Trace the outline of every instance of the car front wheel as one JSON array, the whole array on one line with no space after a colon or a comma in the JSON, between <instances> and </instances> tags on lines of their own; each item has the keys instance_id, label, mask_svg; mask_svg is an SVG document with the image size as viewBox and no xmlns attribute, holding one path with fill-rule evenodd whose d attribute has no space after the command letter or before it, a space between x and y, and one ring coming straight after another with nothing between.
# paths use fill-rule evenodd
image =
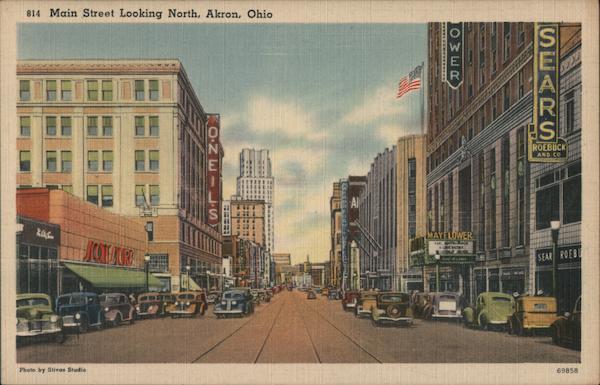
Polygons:
<instances>
[{"instance_id":1,"label":"car front wheel","mask_svg":"<svg viewBox=\"0 0 600 385\"><path fill-rule=\"evenodd\" d=\"M556 326L552 326L551 329L551 334L553 343L560 346L561 343L560 338L560 334L558 329Z\"/></svg>"}]
</instances>

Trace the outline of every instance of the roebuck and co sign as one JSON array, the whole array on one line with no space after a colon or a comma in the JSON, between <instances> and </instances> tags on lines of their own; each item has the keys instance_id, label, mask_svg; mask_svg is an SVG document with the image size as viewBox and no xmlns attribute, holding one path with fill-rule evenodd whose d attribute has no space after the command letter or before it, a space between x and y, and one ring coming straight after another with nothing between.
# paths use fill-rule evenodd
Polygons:
<instances>
[{"instance_id":1,"label":"roebuck and co sign","mask_svg":"<svg viewBox=\"0 0 600 385\"><path fill-rule=\"evenodd\" d=\"M567 144L565 140L559 137L559 89L560 85L559 72L560 64L559 25L555 23L535 23L534 35L533 112L533 123L529 125L528 136L528 161L541 163L552 162L564 162L567 158Z\"/></svg>"}]
</instances>

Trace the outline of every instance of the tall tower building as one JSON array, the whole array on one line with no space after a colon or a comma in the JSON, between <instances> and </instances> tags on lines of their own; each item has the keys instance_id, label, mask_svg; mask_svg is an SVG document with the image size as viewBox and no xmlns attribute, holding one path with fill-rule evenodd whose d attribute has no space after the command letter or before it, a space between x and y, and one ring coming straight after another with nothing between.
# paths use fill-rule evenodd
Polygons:
<instances>
[{"instance_id":1,"label":"tall tower building","mask_svg":"<svg viewBox=\"0 0 600 385\"><path fill-rule=\"evenodd\" d=\"M274 180L272 173L271 161L269 157L269 150L263 149L259 150L251 149L243 149L240 154L240 175L237 179L237 196L244 200L261 200L265 202L266 209L265 222L265 246L267 250L274 251L274 212L273 207L274 185Z\"/></svg>"}]
</instances>

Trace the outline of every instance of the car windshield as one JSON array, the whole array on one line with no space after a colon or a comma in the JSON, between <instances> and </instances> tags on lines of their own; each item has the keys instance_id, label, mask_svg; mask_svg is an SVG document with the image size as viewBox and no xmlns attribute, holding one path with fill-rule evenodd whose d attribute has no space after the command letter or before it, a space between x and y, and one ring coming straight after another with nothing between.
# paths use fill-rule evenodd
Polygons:
<instances>
[{"instance_id":1,"label":"car windshield","mask_svg":"<svg viewBox=\"0 0 600 385\"><path fill-rule=\"evenodd\" d=\"M228 292L223 295L224 299L241 299L243 298L243 294L240 292Z\"/></svg>"},{"instance_id":2,"label":"car windshield","mask_svg":"<svg viewBox=\"0 0 600 385\"><path fill-rule=\"evenodd\" d=\"M32 306L49 306L49 302L46 298L40 297L42 298L28 298L17 300L17 307Z\"/></svg>"},{"instance_id":3,"label":"car windshield","mask_svg":"<svg viewBox=\"0 0 600 385\"><path fill-rule=\"evenodd\" d=\"M100 296L99 297L99 301L102 303L109 304L107 305L118 304L119 302L119 297L117 296L110 296L102 295Z\"/></svg>"},{"instance_id":4,"label":"car windshield","mask_svg":"<svg viewBox=\"0 0 600 385\"><path fill-rule=\"evenodd\" d=\"M492 301L497 302L509 302L511 301L510 298L502 297L492 297Z\"/></svg>"},{"instance_id":5,"label":"car windshield","mask_svg":"<svg viewBox=\"0 0 600 385\"><path fill-rule=\"evenodd\" d=\"M408 301L408 295L404 294L389 294L387 295L383 295L381 296L381 300L387 302L404 302Z\"/></svg>"},{"instance_id":6,"label":"car windshield","mask_svg":"<svg viewBox=\"0 0 600 385\"><path fill-rule=\"evenodd\" d=\"M71 304L75 305L79 305L87 303L86 302L86 298L85 296L77 295L71 295L73 296L69 296L59 297L58 302L58 306Z\"/></svg>"},{"instance_id":7,"label":"car windshield","mask_svg":"<svg viewBox=\"0 0 600 385\"><path fill-rule=\"evenodd\" d=\"M140 297L139 302L143 301L153 301L157 300L157 297L155 296L144 296Z\"/></svg>"},{"instance_id":8,"label":"car windshield","mask_svg":"<svg viewBox=\"0 0 600 385\"><path fill-rule=\"evenodd\" d=\"M442 301L455 301L456 299L457 298L451 295L440 295L439 300Z\"/></svg>"},{"instance_id":9,"label":"car windshield","mask_svg":"<svg viewBox=\"0 0 600 385\"><path fill-rule=\"evenodd\" d=\"M178 299L185 300L194 299L194 295L192 294L182 294L178 296Z\"/></svg>"},{"instance_id":10,"label":"car windshield","mask_svg":"<svg viewBox=\"0 0 600 385\"><path fill-rule=\"evenodd\" d=\"M163 301L172 301L174 300L174 296L170 295L163 295L162 298Z\"/></svg>"}]
</instances>

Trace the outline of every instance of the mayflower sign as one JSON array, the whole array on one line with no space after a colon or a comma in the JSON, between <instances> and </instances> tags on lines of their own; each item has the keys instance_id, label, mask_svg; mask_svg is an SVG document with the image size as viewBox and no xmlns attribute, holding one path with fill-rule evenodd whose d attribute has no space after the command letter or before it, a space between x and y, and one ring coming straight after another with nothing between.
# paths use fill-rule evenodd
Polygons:
<instances>
[{"instance_id":1,"label":"mayflower sign","mask_svg":"<svg viewBox=\"0 0 600 385\"><path fill-rule=\"evenodd\" d=\"M559 24L545 23L535 23L534 41L533 108L533 123L529 126L528 145L528 162L565 162L567 157L567 144L564 139L559 137L559 54L560 50L559 39Z\"/></svg>"}]
</instances>

